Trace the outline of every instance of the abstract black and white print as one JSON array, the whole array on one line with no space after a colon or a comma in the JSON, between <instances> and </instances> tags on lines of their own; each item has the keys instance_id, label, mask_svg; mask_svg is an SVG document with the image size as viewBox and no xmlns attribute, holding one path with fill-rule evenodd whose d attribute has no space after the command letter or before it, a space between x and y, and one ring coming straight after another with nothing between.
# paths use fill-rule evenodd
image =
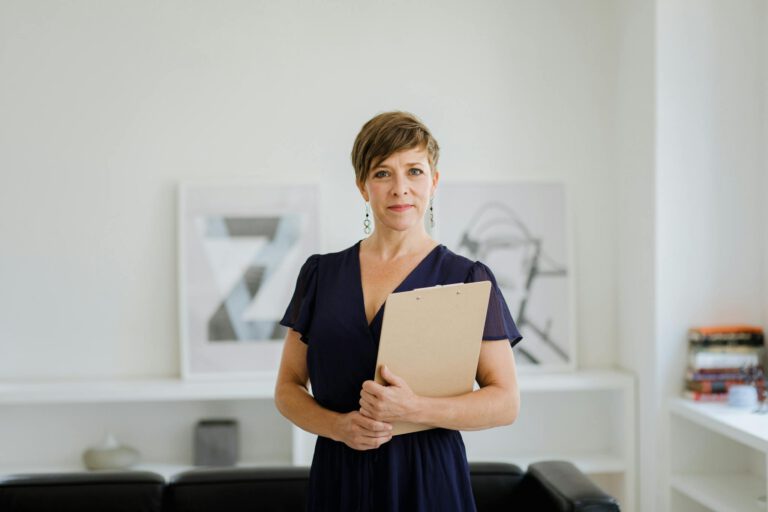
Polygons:
<instances>
[{"instance_id":1,"label":"abstract black and white print","mask_svg":"<svg viewBox=\"0 0 768 512\"><path fill-rule=\"evenodd\" d=\"M302 264L310 254L318 252L317 191L311 186L274 186L260 185L204 186L187 184L182 186L180 199L181 313L185 374L242 373L275 370L275 360L279 355L279 344L268 342L283 340L286 329L278 324L294 290L295 281Z\"/></svg>"},{"instance_id":2,"label":"abstract black and white print","mask_svg":"<svg viewBox=\"0 0 768 512\"><path fill-rule=\"evenodd\" d=\"M230 341L234 340L242 342L281 339L285 336L285 329L278 323L282 312L274 306L281 303L287 304L286 293L291 290L281 271L287 268L283 263L297 244L301 234L302 217L295 214L286 214L281 216L249 217L233 217L216 215L204 216L196 218L196 228L220 299L217 307L210 314L207 321L207 339L211 342Z\"/></svg>"},{"instance_id":3,"label":"abstract black and white print","mask_svg":"<svg viewBox=\"0 0 768 512\"><path fill-rule=\"evenodd\" d=\"M482 261L492 269L524 340L514 348L519 365L545 369L565 369L574 367L575 356L571 310L571 285L569 265L565 192L563 184L523 183L499 184L441 184L436 194L436 218L440 240L450 249L473 260Z\"/></svg>"}]
</instances>

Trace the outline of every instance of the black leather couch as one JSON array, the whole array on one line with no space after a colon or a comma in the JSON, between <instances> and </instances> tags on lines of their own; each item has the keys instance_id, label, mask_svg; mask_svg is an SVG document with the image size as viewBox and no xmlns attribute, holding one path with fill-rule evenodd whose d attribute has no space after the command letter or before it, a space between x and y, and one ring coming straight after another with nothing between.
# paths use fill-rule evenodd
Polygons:
<instances>
[{"instance_id":1,"label":"black leather couch","mask_svg":"<svg viewBox=\"0 0 768 512\"><path fill-rule=\"evenodd\" d=\"M303 466L277 468L198 468L174 475L167 483L161 475L143 471L103 471L71 473L11 475L0 477L0 512L246 512L288 512L304 510L309 470ZM513 464L493 463L470 463L471 477L478 511L587 512L620 511L616 500L601 490L571 463L562 461L544 461L531 464L525 473Z\"/></svg>"}]
</instances>

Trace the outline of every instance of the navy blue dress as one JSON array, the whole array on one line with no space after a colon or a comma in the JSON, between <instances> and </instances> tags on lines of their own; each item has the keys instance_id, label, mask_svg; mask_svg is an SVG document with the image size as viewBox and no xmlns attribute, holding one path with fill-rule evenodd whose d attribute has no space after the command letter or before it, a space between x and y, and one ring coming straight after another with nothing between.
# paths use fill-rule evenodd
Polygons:
<instances>
[{"instance_id":1,"label":"navy blue dress","mask_svg":"<svg viewBox=\"0 0 768 512\"><path fill-rule=\"evenodd\" d=\"M437 428L396 436L376 450L359 451L325 437L318 436L310 473L308 510L316 511L475 511L464 444L459 431ZM342 413L358 410L362 382L373 378L383 315L383 306L368 325L362 291L358 243L344 251L309 257L299 274L295 291L281 324L297 331L308 347L307 365L314 398L322 407ZM484 265L455 254L440 244L428 254L394 291L404 291L441 284L490 280L492 285L483 340L508 339L514 346L521 338L491 271Z\"/></svg>"}]
</instances>

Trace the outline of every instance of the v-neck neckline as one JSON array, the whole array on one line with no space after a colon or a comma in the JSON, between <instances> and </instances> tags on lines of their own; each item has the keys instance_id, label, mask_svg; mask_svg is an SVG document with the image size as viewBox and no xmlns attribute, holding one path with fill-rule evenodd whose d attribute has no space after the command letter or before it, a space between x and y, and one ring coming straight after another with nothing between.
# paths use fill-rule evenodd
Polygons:
<instances>
[{"instance_id":1,"label":"v-neck neckline","mask_svg":"<svg viewBox=\"0 0 768 512\"><path fill-rule=\"evenodd\" d=\"M386 304L386 299L377 310L369 323L367 318L362 273L362 266L360 260L360 247L361 241L358 241L356 245L355 257L359 295L360 309L362 313L362 319L370 331L377 319L383 311ZM391 293L396 293L405 285L419 268L438 251L442 244L439 243L429 251L411 270L395 288Z\"/></svg>"}]
</instances>

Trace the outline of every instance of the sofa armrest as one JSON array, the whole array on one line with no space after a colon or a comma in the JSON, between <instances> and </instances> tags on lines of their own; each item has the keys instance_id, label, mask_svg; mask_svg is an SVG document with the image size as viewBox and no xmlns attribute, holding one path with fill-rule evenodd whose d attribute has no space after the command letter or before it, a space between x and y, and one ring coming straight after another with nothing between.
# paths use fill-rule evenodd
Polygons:
<instances>
[{"instance_id":1,"label":"sofa armrest","mask_svg":"<svg viewBox=\"0 0 768 512\"><path fill-rule=\"evenodd\" d=\"M497 512L503 510L516 510L514 499L515 493L524 476L524 472L517 466L509 463L471 462L469 464L471 483L476 507L478 512Z\"/></svg>"},{"instance_id":2,"label":"sofa armrest","mask_svg":"<svg viewBox=\"0 0 768 512\"><path fill-rule=\"evenodd\" d=\"M571 463L566 461L543 461L529 465L521 487L521 499L530 507L535 507L539 510L550 510L560 512L618 512L620 508L617 500L603 491L575 466Z\"/></svg>"}]
</instances>

